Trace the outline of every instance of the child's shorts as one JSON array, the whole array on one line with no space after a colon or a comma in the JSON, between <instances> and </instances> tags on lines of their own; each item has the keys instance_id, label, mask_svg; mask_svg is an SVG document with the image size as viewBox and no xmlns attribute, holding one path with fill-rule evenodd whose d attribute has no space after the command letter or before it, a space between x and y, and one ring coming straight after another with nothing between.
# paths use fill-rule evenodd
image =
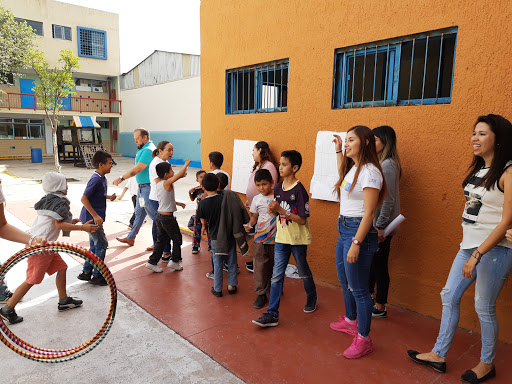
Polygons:
<instances>
[{"instance_id":1,"label":"child's shorts","mask_svg":"<svg viewBox=\"0 0 512 384\"><path fill-rule=\"evenodd\" d=\"M38 254L33 255L28 258L28 265L26 282L33 285L39 284L43 281L45 273L51 275L59 271L67 269L67 265L58 253L59 252L51 252L46 255Z\"/></svg>"}]
</instances>

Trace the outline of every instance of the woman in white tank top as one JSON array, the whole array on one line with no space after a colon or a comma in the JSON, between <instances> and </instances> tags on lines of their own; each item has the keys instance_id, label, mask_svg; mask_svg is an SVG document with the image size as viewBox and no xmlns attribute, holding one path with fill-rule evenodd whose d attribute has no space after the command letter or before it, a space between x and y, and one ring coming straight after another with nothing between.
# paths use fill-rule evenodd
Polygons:
<instances>
[{"instance_id":1,"label":"woman in white tank top","mask_svg":"<svg viewBox=\"0 0 512 384\"><path fill-rule=\"evenodd\" d=\"M407 354L415 361L441 372L447 371L445 359L458 324L461 298L466 289L475 281L475 308L480 321L482 345L480 361L477 365L463 374L461 378L462 382L477 383L496 377L496 370L493 364L496 353L496 346L498 327L495 309L496 301L512 266L512 243L506 241L505 236L512 223L512 124L506 119L498 115L489 115L477 118L471 141L474 157L468 174L463 183L464 193L467 200L462 217L463 237L459 251L453 263L445 286L441 292L443 308L440 330L435 346L431 352L421 354L410 349Z\"/></svg>"}]
</instances>

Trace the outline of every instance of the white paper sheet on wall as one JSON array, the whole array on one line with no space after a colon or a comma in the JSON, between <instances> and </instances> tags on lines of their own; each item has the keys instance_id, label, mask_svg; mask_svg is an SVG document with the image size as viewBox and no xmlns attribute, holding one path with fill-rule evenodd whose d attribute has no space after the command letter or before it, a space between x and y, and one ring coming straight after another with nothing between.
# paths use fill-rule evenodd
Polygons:
<instances>
[{"instance_id":1,"label":"white paper sheet on wall","mask_svg":"<svg viewBox=\"0 0 512 384\"><path fill-rule=\"evenodd\" d=\"M339 201L333 190L333 188L338 179L337 162L335 147L333 141L333 135L338 133L345 144L346 132L322 131L318 131L317 136L315 154L314 174L310 186L311 197L317 199L337 202Z\"/></svg>"},{"instance_id":2,"label":"white paper sheet on wall","mask_svg":"<svg viewBox=\"0 0 512 384\"><path fill-rule=\"evenodd\" d=\"M250 176L254 163L252 155L253 148L257 141L243 140L234 140L233 159L233 171L231 185L231 190L241 193L246 193Z\"/></svg>"}]
</instances>

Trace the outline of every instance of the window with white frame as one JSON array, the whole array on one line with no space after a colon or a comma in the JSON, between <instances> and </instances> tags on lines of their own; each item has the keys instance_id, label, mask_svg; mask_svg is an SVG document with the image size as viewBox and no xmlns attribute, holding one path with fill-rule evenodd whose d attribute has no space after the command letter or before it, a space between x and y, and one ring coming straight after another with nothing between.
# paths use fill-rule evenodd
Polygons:
<instances>
[{"instance_id":1,"label":"window with white frame","mask_svg":"<svg viewBox=\"0 0 512 384\"><path fill-rule=\"evenodd\" d=\"M451 103L457 33L458 27L439 30L409 36L335 50L332 109L399 105L438 104Z\"/></svg>"},{"instance_id":2,"label":"window with white frame","mask_svg":"<svg viewBox=\"0 0 512 384\"><path fill-rule=\"evenodd\" d=\"M19 23L25 23L29 26L32 27L34 33L39 36L43 36L43 23L38 21L29 20L20 18L14 18L14 22L15 21Z\"/></svg>"},{"instance_id":3,"label":"window with white frame","mask_svg":"<svg viewBox=\"0 0 512 384\"><path fill-rule=\"evenodd\" d=\"M283 112L287 111L288 80L289 59L275 61L246 67L226 70L226 114L237 114L267 112Z\"/></svg>"},{"instance_id":4,"label":"window with white frame","mask_svg":"<svg viewBox=\"0 0 512 384\"><path fill-rule=\"evenodd\" d=\"M52 25L52 32L53 38L58 39L68 40L70 41L72 40L71 33L71 28L69 27L53 24Z\"/></svg>"},{"instance_id":5,"label":"window with white frame","mask_svg":"<svg viewBox=\"0 0 512 384\"><path fill-rule=\"evenodd\" d=\"M102 59L107 59L107 50L106 31L98 30L87 28L81 27L77 27L78 35L78 52L79 56L86 57Z\"/></svg>"}]
</instances>

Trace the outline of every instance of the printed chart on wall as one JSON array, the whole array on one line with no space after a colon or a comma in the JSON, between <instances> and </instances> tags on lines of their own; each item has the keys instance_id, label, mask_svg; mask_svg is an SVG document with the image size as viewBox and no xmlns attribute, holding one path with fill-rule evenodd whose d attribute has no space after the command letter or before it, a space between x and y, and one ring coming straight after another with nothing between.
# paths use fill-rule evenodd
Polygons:
<instances>
[{"instance_id":1,"label":"printed chart on wall","mask_svg":"<svg viewBox=\"0 0 512 384\"><path fill-rule=\"evenodd\" d=\"M233 171L231 183L231 190L241 193L246 193L248 184L254 161L252 154L253 148L257 141L243 140L234 140L233 159Z\"/></svg>"},{"instance_id":2,"label":"printed chart on wall","mask_svg":"<svg viewBox=\"0 0 512 384\"><path fill-rule=\"evenodd\" d=\"M333 188L338 179L337 165L337 161L334 143L333 142L333 135L338 133L345 144L346 132L320 131L317 134L315 153L314 175L311 181L310 188L311 197L317 199L337 202L339 201L333 190Z\"/></svg>"}]
</instances>

